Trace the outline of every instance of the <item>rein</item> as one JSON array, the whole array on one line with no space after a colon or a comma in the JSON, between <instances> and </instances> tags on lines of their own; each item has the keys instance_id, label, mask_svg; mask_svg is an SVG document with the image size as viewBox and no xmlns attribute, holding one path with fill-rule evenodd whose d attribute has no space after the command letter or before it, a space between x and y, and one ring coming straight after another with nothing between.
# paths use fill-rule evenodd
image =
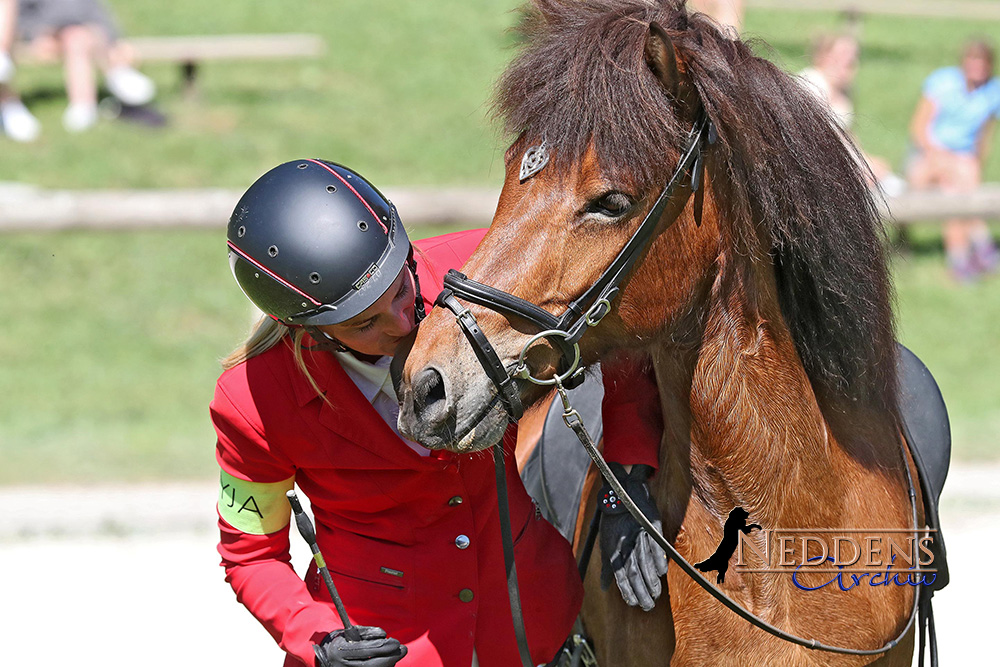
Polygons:
<instances>
[{"instance_id":1,"label":"rein","mask_svg":"<svg viewBox=\"0 0 1000 667\"><path fill-rule=\"evenodd\" d=\"M915 590L912 609L907 623L895 638L878 649L861 649L833 646L785 632L745 609L712 584L686 560L638 508L612 472L587 431L578 412L571 405L566 391L584 380L580 359L579 341L588 329L597 326L611 310L611 303L620 291L620 285L653 239L656 228L675 192L690 174L690 195L696 192L695 215L700 223L704 182L704 143L714 144L718 136L703 109L693 125L676 169L639 227L602 275L557 318L536 305L506 292L470 279L458 271L450 270L444 278L444 287L435 304L449 308L485 371L497 389L499 398L513 423L519 420L524 411L517 383L518 379L542 386L555 386L564 406L563 421L574 431L605 480L615 491L631 515L689 577L727 608L756 627L782 640L811 649L846 655L868 656L882 654L896 647L911 629L918 614L920 595ZM507 316L524 319L536 325L542 331L529 339L511 368L505 366L471 312L459 302L459 298ZM502 450L498 444L494 449L506 570L515 631L522 662L525 667L532 667L525 636L512 545ZM561 351L560 365L553 378L543 379L533 376L525 361L528 350L540 339L550 339ZM913 526L918 525L914 485L907 463L904 443L903 462L909 489ZM665 229L677 222L676 216Z\"/></svg>"},{"instance_id":2,"label":"rein","mask_svg":"<svg viewBox=\"0 0 1000 667\"><path fill-rule=\"evenodd\" d=\"M877 649L857 649L828 645L813 639L802 638L784 631L746 610L711 583L686 560L639 509L613 473L587 431L578 412L572 407L564 387L555 385L564 404L563 420L576 434L603 477L614 490L622 503L633 517L653 539L665 550L668 555L689 577L727 608L756 627L782 640L811 649L841 654L863 656L880 654L895 648L910 630L917 616L920 596L918 591L914 591L913 603L908 622L896 637ZM903 451L903 462L909 489L912 523L917 526L917 513L914 484Z\"/></svg>"}]
</instances>

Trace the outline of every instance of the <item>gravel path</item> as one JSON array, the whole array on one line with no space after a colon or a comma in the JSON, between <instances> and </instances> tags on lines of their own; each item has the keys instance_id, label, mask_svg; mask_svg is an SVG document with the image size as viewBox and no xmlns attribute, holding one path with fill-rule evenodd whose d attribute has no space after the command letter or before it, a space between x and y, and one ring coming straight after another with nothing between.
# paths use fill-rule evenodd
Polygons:
<instances>
[{"instance_id":1,"label":"gravel path","mask_svg":"<svg viewBox=\"0 0 1000 667\"><path fill-rule=\"evenodd\" d=\"M5 641L0 643L0 665L53 664L68 658L76 664L123 665L137 663L150 667L196 664L281 665L282 653L252 617L238 603L223 578L215 548L214 515L215 487L214 483L86 488L29 487L0 489L0 505L8 509L0 518L0 615ZM942 665L991 663L989 644L995 630L998 604L982 591L992 590L982 555L1000 553L1000 465L980 466L953 466L941 506L952 577L950 586L934 598ZM309 554L300 540L293 539L293 561L301 571Z\"/></svg>"}]
</instances>

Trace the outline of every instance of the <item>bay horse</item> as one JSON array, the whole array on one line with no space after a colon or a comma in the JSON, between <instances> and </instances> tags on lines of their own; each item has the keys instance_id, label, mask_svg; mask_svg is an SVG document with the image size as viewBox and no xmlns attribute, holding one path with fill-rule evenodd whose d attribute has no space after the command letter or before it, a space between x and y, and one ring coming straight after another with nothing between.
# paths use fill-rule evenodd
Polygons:
<instances>
[{"instance_id":1,"label":"bay horse","mask_svg":"<svg viewBox=\"0 0 1000 667\"><path fill-rule=\"evenodd\" d=\"M739 506L765 528L913 530L909 475L915 477L912 462L900 445L891 290L880 221L857 150L820 103L798 82L704 17L671 0L535 0L525 13L525 45L500 80L495 105L514 141L506 154L505 182L491 228L462 272L558 316L604 272L641 223L679 162L688 136L700 117L707 117L718 136L705 143L700 194L687 181L670 197L652 240L600 320L579 341L583 364L618 355L647 359L654 367L665 424L657 474L649 481L662 518L663 534L690 563L702 560L716 549L728 512ZM785 642L738 618L671 564L660 600L650 613L625 606L617 590L601 591L591 567L583 615L603 666L754 664L910 665L913 647L912 628L894 649L864 657L823 653ZM403 371L400 432L433 448L474 451L493 445L508 424L504 403L448 310L437 307L422 324ZM745 609L788 632L838 646L876 649L907 629L915 593L911 586L798 589L786 573L730 571L720 589ZM510 368L538 328L528 320L468 304L503 366ZM534 377L556 375L565 350L544 338L525 355ZM529 406L545 395L545 389L519 380L514 398ZM543 146L547 154L524 175L525 154Z\"/></svg>"}]
</instances>

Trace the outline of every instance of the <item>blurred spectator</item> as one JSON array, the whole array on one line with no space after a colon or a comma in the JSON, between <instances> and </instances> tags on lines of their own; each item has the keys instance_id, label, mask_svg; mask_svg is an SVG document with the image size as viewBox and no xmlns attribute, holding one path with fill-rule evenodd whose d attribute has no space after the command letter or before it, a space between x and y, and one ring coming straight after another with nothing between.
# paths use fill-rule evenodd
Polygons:
<instances>
[{"instance_id":1,"label":"blurred spectator","mask_svg":"<svg viewBox=\"0 0 1000 667\"><path fill-rule=\"evenodd\" d=\"M37 120L23 104L12 85L15 69L11 56L17 19L18 5L17 0L0 0L0 125L7 136L16 141L27 142L35 140L40 132L40 125Z\"/></svg>"},{"instance_id":2,"label":"blurred spectator","mask_svg":"<svg viewBox=\"0 0 1000 667\"><path fill-rule=\"evenodd\" d=\"M961 66L938 69L925 80L922 97L911 121L910 130L915 149L908 171L909 181L914 188L940 187L945 192L965 193L974 191L981 182L982 170L990 144L995 119L1000 113L1000 81L993 76L994 48L984 40L974 40L967 43L962 52ZM953 276L960 281L969 281L981 274L996 270L1000 258L983 219L950 219L944 226L944 242L949 266Z\"/></svg>"},{"instance_id":3,"label":"blurred spectator","mask_svg":"<svg viewBox=\"0 0 1000 667\"><path fill-rule=\"evenodd\" d=\"M119 41L119 32L107 7L99 0L19 0L20 12L18 32L39 58L51 60L63 59L68 106L63 116L63 123L67 130L77 132L90 128L98 119L96 68L102 70L108 91L124 105L137 108L152 101L155 94L155 84L133 67L133 53L125 43Z\"/></svg>"},{"instance_id":4,"label":"blurred spectator","mask_svg":"<svg viewBox=\"0 0 1000 667\"><path fill-rule=\"evenodd\" d=\"M730 27L734 31L733 38L737 37L742 28L744 9L744 0L689 0L688 4L691 9L707 14L723 27Z\"/></svg>"},{"instance_id":5,"label":"blurred spectator","mask_svg":"<svg viewBox=\"0 0 1000 667\"><path fill-rule=\"evenodd\" d=\"M811 55L811 66L798 73L807 83L809 89L828 105L842 128L855 139L855 144L860 145L853 133L854 109L851 94L852 85L858 70L860 50L857 40L851 35L844 33L821 34L814 42ZM879 187L889 196L898 196L906 187L905 181L893 173L888 160L861 152Z\"/></svg>"}]
</instances>

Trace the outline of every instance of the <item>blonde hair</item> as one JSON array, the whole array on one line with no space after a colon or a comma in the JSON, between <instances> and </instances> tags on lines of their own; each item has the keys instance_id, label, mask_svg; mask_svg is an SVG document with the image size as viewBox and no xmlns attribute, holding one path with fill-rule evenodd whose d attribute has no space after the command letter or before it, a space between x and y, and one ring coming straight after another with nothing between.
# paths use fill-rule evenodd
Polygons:
<instances>
[{"instance_id":1,"label":"blonde hair","mask_svg":"<svg viewBox=\"0 0 1000 667\"><path fill-rule=\"evenodd\" d=\"M298 327L294 329L264 314L254 325L247 339L221 360L222 369L229 370L244 362L269 350L282 342L291 346L296 367L301 371L318 396L322 397L328 404L332 405L307 368L303 355L304 346L303 341L306 335L305 329Z\"/></svg>"}]
</instances>

